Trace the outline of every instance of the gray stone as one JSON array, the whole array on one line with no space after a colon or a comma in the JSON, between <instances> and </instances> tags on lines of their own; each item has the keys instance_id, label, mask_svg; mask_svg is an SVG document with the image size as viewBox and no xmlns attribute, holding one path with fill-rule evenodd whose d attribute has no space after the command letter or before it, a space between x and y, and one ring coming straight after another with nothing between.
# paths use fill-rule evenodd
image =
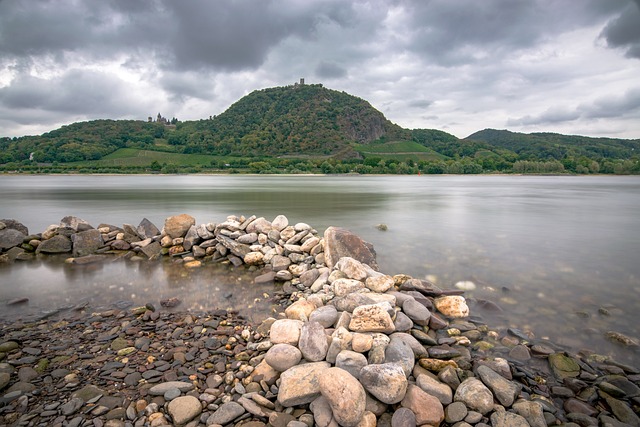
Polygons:
<instances>
[{"instance_id":1,"label":"gray stone","mask_svg":"<svg viewBox=\"0 0 640 427\"><path fill-rule=\"evenodd\" d=\"M149 394L156 396L163 396L165 392L172 388L176 388L182 392L186 392L191 390L194 388L193 384L185 382L179 381L170 381L155 385L149 389Z\"/></svg>"},{"instance_id":2,"label":"gray stone","mask_svg":"<svg viewBox=\"0 0 640 427\"><path fill-rule=\"evenodd\" d=\"M396 332L391 335L392 340L394 338L404 341L412 350L414 354L415 358L427 357L428 353L424 346L412 335L402 332Z\"/></svg>"},{"instance_id":3,"label":"gray stone","mask_svg":"<svg viewBox=\"0 0 640 427\"><path fill-rule=\"evenodd\" d=\"M464 420L468 414L468 410L463 402L454 402L450 404L445 408L445 421L450 424L453 424L460 421Z\"/></svg>"},{"instance_id":4,"label":"gray stone","mask_svg":"<svg viewBox=\"0 0 640 427\"><path fill-rule=\"evenodd\" d=\"M529 425L525 418L517 414L510 412L508 412L501 408L501 410L496 411L490 415L491 425L494 427L529 427Z\"/></svg>"},{"instance_id":5,"label":"gray stone","mask_svg":"<svg viewBox=\"0 0 640 427\"><path fill-rule=\"evenodd\" d=\"M390 341L385 350L385 363L396 363L400 365L404 371L407 378L411 375L415 362L415 356L413 351L406 341L394 334L391 337Z\"/></svg>"},{"instance_id":6,"label":"gray stone","mask_svg":"<svg viewBox=\"0 0 640 427\"><path fill-rule=\"evenodd\" d=\"M173 420L174 424L183 425L200 415L202 408L199 400L193 396L183 396L173 399L168 405L168 411Z\"/></svg>"},{"instance_id":7,"label":"gray stone","mask_svg":"<svg viewBox=\"0 0 640 427\"><path fill-rule=\"evenodd\" d=\"M23 234L25 235L29 235L29 232L27 227L23 224L15 220L11 219L0 219L0 223L4 224L4 227L0 227L0 229L13 229L19 231Z\"/></svg>"},{"instance_id":8,"label":"gray stone","mask_svg":"<svg viewBox=\"0 0 640 427\"><path fill-rule=\"evenodd\" d=\"M194 245L197 245L201 240L195 225L192 225L188 230L184 237L183 246L186 251L190 251Z\"/></svg>"},{"instance_id":9,"label":"gray stone","mask_svg":"<svg viewBox=\"0 0 640 427\"><path fill-rule=\"evenodd\" d=\"M67 216L62 218L60 222L60 228L69 228L75 232L79 232L88 230L93 228L90 223L80 218L73 216Z\"/></svg>"},{"instance_id":10,"label":"gray stone","mask_svg":"<svg viewBox=\"0 0 640 427\"><path fill-rule=\"evenodd\" d=\"M324 236L325 262L328 267L332 269L341 257L349 257L368 265L375 270L378 270L375 251L372 245L364 241L359 237L350 231L339 227L330 227L325 230Z\"/></svg>"},{"instance_id":11,"label":"gray stone","mask_svg":"<svg viewBox=\"0 0 640 427\"><path fill-rule=\"evenodd\" d=\"M286 407L306 404L311 402L317 398L320 394L319 377L324 374L331 365L326 362L314 362L295 366L282 373L280 377L280 385L277 398L278 402Z\"/></svg>"},{"instance_id":12,"label":"gray stone","mask_svg":"<svg viewBox=\"0 0 640 427\"><path fill-rule=\"evenodd\" d=\"M51 238L47 240L43 240L40 244L36 250L36 253L43 253L47 254L64 253L70 252L72 249L72 242L68 237L60 235L56 235Z\"/></svg>"},{"instance_id":13,"label":"gray stone","mask_svg":"<svg viewBox=\"0 0 640 427\"><path fill-rule=\"evenodd\" d=\"M362 419L365 412L366 404L366 394L364 389L358 380L346 371L337 367L333 367L325 370L319 379L320 393L326 398L330 405L335 419L341 426L350 427L355 427Z\"/></svg>"},{"instance_id":14,"label":"gray stone","mask_svg":"<svg viewBox=\"0 0 640 427\"><path fill-rule=\"evenodd\" d=\"M6 387L9 384L10 380L11 377L9 373L5 372L0 372L0 391Z\"/></svg>"},{"instance_id":15,"label":"gray stone","mask_svg":"<svg viewBox=\"0 0 640 427\"><path fill-rule=\"evenodd\" d=\"M161 245L157 242L154 241L141 248L142 251L147 257L151 259L160 255L162 249Z\"/></svg>"},{"instance_id":16,"label":"gray stone","mask_svg":"<svg viewBox=\"0 0 640 427\"><path fill-rule=\"evenodd\" d=\"M251 252L250 246L243 244L237 242L237 241L223 235L218 235L216 239L233 254L240 258L244 258L247 254Z\"/></svg>"},{"instance_id":17,"label":"gray stone","mask_svg":"<svg viewBox=\"0 0 640 427\"><path fill-rule=\"evenodd\" d=\"M431 315L430 311L423 305L414 299L407 299L402 305L402 309L405 314L415 323L421 326L428 326Z\"/></svg>"},{"instance_id":18,"label":"gray stone","mask_svg":"<svg viewBox=\"0 0 640 427\"><path fill-rule=\"evenodd\" d=\"M18 377L20 381L26 382L30 382L35 379L39 377L40 374L34 369L29 366L25 366L27 367L23 367L18 370Z\"/></svg>"},{"instance_id":19,"label":"gray stone","mask_svg":"<svg viewBox=\"0 0 640 427\"><path fill-rule=\"evenodd\" d=\"M150 221L146 218L144 218L140 223L136 229L138 235L143 239L148 238L152 238L156 236L160 235L160 230Z\"/></svg>"},{"instance_id":20,"label":"gray stone","mask_svg":"<svg viewBox=\"0 0 640 427\"><path fill-rule=\"evenodd\" d=\"M283 372L299 363L302 357L301 351L297 348L289 344L281 343L273 346L269 349L265 355L265 361L277 371Z\"/></svg>"},{"instance_id":21,"label":"gray stone","mask_svg":"<svg viewBox=\"0 0 640 427\"><path fill-rule=\"evenodd\" d=\"M416 418L414 413L410 409L406 408L398 408L394 413L391 420L391 427L416 427Z\"/></svg>"},{"instance_id":22,"label":"gray stone","mask_svg":"<svg viewBox=\"0 0 640 427\"><path fill-rule=\"evenodd\" d=\"M338 312L336 308L332 305L327 305L318 308L312 312L309 318L309 322L315 321L321 324L325 328L332 327L335 323L338 317Z\"/></svg>"},{"instance_id":23,"label":"gray stone","mask_svg":"<svg viewBox=\"0 0 640 427\"><path fill-rule=\"evenodd\" d=\"M271 223L272 228L280 232L281 231L286 228L289 224L288 219L286 216L282 215L277 215Z\"/></svg>"},{"instance_id":24,"label":"gray stone","mask_svg":"<svg viewBox=\"0 0 640 427\"><path fill-rule=\"evenodd\" d=\"M396 317L394 321L395 330L403 332L411 331L414 325L413 321L406 315L402 311L396 312Z\"/></svg>"},{"instance_id":25,"label":"gray stone","mask_svg":"<svg viewBox=\"0 0 640 427\"><path fill-rule=\"evenodd\" d=\"M67 402L60 407L60 410L63 415L68 416L73 414L79 410L84 404L83 400L79 398L73 398Z\"/></svg>"},{"instance_id":26,"label":"gray stone","mask_svg":"<svg viewBox=\"0 0 640 427\"><path fill-rule=\"evenodd\" d=\"M386 363L364 366L360 371L360 381L366 390L382 402L388 404L394 404L400 402L405 396L408 384L407 378L402 367L395 363Z\"/></svg>"},{"instance_id":27,"label":"gray stone","mask_svg":"<svg viewBox=\"0 0 640 427\"><path fill-rule=\"evenodd\" d=\"M333 413L329 404L326 398L322 396L320 396L310 403L310 408L313 414L315 424L319 427L328 427L333 420Z\"/></svg>"},{"instance_id":28,"label":"gray stone","mask_svg":"<svg viewBox=\"0 0 640 427\"><path fill-rule=\"evenodd\" d=\"M521 400L512 405L517 414L525 418L531 427L548 427L544 416L542 405L538 402Z\"/></svg>"},{"instance_id":29,"label":"gray stone","mask_svg":"<svg viewBox=\"0 0 640 427\"><path fill-rule=\"evenodd\" d=\"M352 334L346 329L342 327L338 327L333 333L331 337L331 342L328 349L327 353L326 360L331 363L335 363L337 355L342 351L349 348L350 344L352 340Z\"/></svg>"},{"instance_id":30,"label":"gray stone","mask_svg":"<svg viewBox=\"0 0 640 427\"><path fill-rule=\"evenodd\" d=\"M343 369L348 372L357 379L361 378L360 377L360 371L363 367L367 366L367 359L363 354L359 353L349 350L343 350L336 356L335 365L337 367Z\"/></svg>"},{"instance_id":31,"label":"gray stone","mask_svg":"<svg viewBox=\"0 0 640 427\"><path fill-rule=\"evenodd\" d=\"M298 345L301 333L303 322L299 320L289 319L278 319L271 325L270 332L270 341L275 344L282 343L293 345Z\"/></svg>"},{"instance_id":32,"label":"gray stone","mask_svg":"<svg viewBox=\"0 0 640 427\"><path fill-rule=\"evenodd\" d=\"M416 384L424 391L429 394L436 397L444 405L448 405L452 403L453 398L453 394L452 390L448 385L441 382L425 374L419 375L416 380Z\"/></svg>"},{"instance_id":33,"label":"gray stone","mask_svg":"<svg viewBox=\"0 0 640 427\"><path fill-rule=\"evenodd\" d=\"M601 396L605 399L611 410L617 419L623 422L632 426L636 427L640 426L640 417L638 417L628 404L620 400L616 399L604 392L600 391Z\"/></svg>"},{"instance_id":34,"label":"gray stone","mask_svg":"<svg viewBox=\"0 0 640 427\"><path fill-rule=\"evenodd\" d=\"M26 237L26 235L19 231L14 229L5 228L5 229L0 230L0 250L7 249L20 245Z\"/></svg>"},{"instance_id":35,"label":"gray stone","mask_svg":"<svg viewBox=\"0 0 640 427\"><path fill-rule=\"evenodd\" d=\"M240 416L245 413L244 407L236 402L231 401L221 405L218 409L207 418L206 423L207 426L216 425L225 425L230 423L234 420Z\"/></svg>"},{"instance_id":36,"label":"gray stone","mask_svg":"<svg viewBox=\"0 0 640 427\"><path fill-rule=\"evenodd\" d=\"M454 396L454 401L462 401L469 409L477 411L483 414L486 414L493 409L494 404L493 399L493 395L489 389L478 379L474 377L470 377L463 381L457 389Z\"/></svg>"},{"instance_id":37,"label":"gray stone","mask_svg":"<svg viewBox=\"0 0 640 427\"><path fill-rule=\"evenodd\" d=\"M484 364L478 367L477 372L483 382L493 393L501 404L506 407L511 407L520 391L520 386L506 379Z\"/></svg>"},{"instance_id":38,"label":"gray stone","mask_svg":"<svg viewBox=\"0 0 640 427\"><path fill-rule=\"evenodd\" d=\"M73 257L81 257L92 254L99 248L104 245L102 235L98 229L91 229L77 233L72 236L73 248Z\"/></svg>"}]
</instances>

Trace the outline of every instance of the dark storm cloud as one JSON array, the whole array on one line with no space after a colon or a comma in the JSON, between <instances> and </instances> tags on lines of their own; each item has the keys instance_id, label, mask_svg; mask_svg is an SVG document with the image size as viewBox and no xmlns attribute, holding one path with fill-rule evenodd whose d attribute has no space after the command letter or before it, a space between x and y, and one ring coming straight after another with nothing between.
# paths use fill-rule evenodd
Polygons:
<instances>
[{"instance_id":1,"label":"dark storm cloud","mask_svg":"<svg viewBox=\"0 0 640 427\"><path fill-rule=\"evenodd\" d=\"M611 20L602 31L601 35L610 47L623 49L628 57L640 58L640 0L635 0L635 2L630 2L618 17Z\"/></svg>"}]
</instances>

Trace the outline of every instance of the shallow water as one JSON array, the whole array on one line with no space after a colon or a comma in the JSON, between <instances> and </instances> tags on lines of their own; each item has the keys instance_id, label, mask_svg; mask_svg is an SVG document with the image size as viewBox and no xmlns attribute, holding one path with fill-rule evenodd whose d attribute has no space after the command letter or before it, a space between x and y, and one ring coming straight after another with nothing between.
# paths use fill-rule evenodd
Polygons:
<instances>
[{"instance_id":1,"label":"shallow water","mask_svg":"<svg viewBox=\"0 0 640 427\"><path fill-rule=\"evenodd\" d=\"M332 224L349 228L375 245L381 270L389 274L404 273L423 278L428 276L443 288L450 288L459 280L472 280L479 288L466 294L470 298L490 299L504 310L498 315L477 308L473 310L497 327L516 326L577 350L584 348L639 364L638 354L602 338L611 329L640 339L640 177L396 176L48 176L0 176L0 218L14 218L26 224L32 232L40 232L66 215L76 215L92 223L137 224L145 216L161 228L165 217L187 212L199 222L220 222L229 214L259 215L269 219L284 213L292 223L306 221L321 232ZM29 304L2 310L12 316L90 300L92 305L109 304L121 300L143 303L177 295L183 300L181 309L237 308L257 317L273 309L262 294L273 294L274 289L256 289L242 271L232 274L213 266L193 272L167 262L145 266L122 261L98 266L71 266L48 262L25 263L0 268L0 301L28 296ZM384 233L374 227L383 222L389 229Z\"/></svg>"}]
</instances>

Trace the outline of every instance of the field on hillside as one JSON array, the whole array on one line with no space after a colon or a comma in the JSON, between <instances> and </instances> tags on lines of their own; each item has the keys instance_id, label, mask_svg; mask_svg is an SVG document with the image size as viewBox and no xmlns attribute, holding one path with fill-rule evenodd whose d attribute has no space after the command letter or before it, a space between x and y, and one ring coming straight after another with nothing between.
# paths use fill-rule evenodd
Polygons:
<instances>
[{"instance_id":1,"label":"field on hillside","mask_svg":"<svg viewBox=\"0 0 640 427\"><path fill-rule=\"evenodd\" d=\"M127 148L122 148L96 161L86 161L73 163L80 166L105 167L139 167L150 166L155 160L160 164L169 164L179 166L187 166L210 165L212 160L220 161L225 159L223 157L210 155L170 153L165 152Z\"/></svg>"},{"instance_id":2,"label":"field on hillside","mask_svg":"<svg viewBox=\"0 0 640 427\"><path fill-rule=\"evenodd\" d=\"M409 160L420 161L436 161L446 159L446 157L424 146L413 141L394 141L381 144L369 144L365 145L361 144L354 145L354 149L362 154L365 158L370 157L378 157L386 161L390 160L405 161Z\"/></svg>"}]
</instances>

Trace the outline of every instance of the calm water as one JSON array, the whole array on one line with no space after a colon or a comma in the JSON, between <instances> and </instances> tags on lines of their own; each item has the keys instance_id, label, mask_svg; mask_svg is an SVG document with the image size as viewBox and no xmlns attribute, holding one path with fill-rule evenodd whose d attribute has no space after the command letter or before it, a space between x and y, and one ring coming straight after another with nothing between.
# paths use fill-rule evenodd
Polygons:
<instances>
[{"instance_id":1,"label":"calm water","mask_svg":"<svg viewBox=\"0 0 640 427\"><path fill-rule=\"evenodd\" d=\"M188 212L199 222L221 222L228 214L257 215L270 219L284 213L292 223L306 221L321 232L330 225L345 226L374 244L382 272L433 278L441 287L450 288L459 280L471 280L479 286L466 297L493 300L505 311L499 315L471 309L497 327L516 326L574 349L585 348L639 364L638 354L607 342L602 335L611 329L640 339L640 177L401 176L393 177L330 176L0 176L0 218L14 218L26 224L31 232L40 232L66 215L76 215L94 224L138 224L145 216L161 228L167 216ZM118 262L89 267L68 266L53 262L33 262L0 267L0 301L24 296L30 298L29 305L3 310L8 315L22 314L86 301L95 306L121 300L142 303L176 295L184 300L181 308L237 307L251 314L265 315L271 308L266 300L276 289L251 287L251 277L211 266L192 272L166 262L149 265ZM384 233L374 227L381 222L389 226ZM603 307L609 315L598 313Z\"/></svg>"}]
</instances>

